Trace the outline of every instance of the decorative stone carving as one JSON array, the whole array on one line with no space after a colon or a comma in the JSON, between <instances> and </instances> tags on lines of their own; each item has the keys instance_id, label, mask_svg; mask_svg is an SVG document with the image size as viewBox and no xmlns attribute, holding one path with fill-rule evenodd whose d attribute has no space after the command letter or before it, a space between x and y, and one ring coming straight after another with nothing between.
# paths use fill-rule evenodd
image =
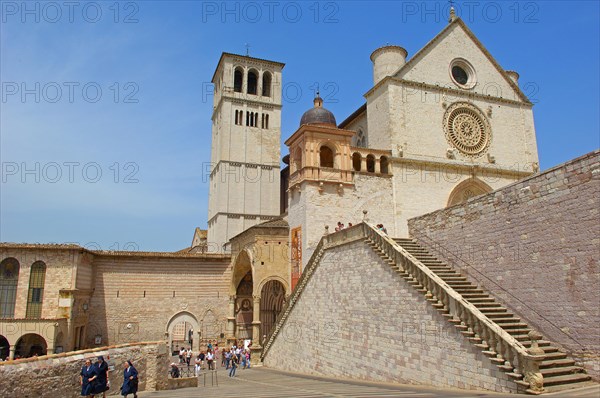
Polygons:
<instances>
[{"instance_id":1,"label":"decorative stone carving","mask_svg":"<svg viewBox=\"0 0 600 398\"><path fill-rule=\"evenodd\" d=\"M446 157L449 159L456 159L456 149L452 148L448 148L446 152Z\"/></svg>"},{"instance_id":2,"label":"decorative stone carving","mask_svg":"<svg viewBox=\"0 0 600 398\"><path fill-rule=\"evenodd\" d=\"M449 106L444 115L443 125L447 141L452 146L465 155L474 157L483 154L488 148L491 142L491 129L486 117L478 108L471 104L464 102L458 102Z\"/></svg>"}]
</instances>

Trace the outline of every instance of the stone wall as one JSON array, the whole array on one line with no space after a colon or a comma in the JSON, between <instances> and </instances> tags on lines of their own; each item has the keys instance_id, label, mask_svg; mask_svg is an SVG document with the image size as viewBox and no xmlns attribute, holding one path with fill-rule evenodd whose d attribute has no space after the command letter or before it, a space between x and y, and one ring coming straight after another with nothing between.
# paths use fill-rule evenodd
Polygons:
<instances>
[{"instance_id":1,"label":"stone wall","mask_svg":"<svg viewBox=\"0 0 600 398\"><path fill-rule=\"evenodd\" d=\"M404 383L468 389L482 389L504 392L515 392L516 386L437 312L414 288L410 286L368 246L360 240L327 250L265 358L265 366L287 371L357 380Z\"/></svg>"},{"instance_id":2,"label":"stone wall","mask_svg":"<svg viewBox=\"0 0 600 398\"><path fill-rule=\"evenodd\" d=\"M410 235L426 246L433 252L468 275L551 340L560 344L582 362L595 379L600 376L600 256L600 151L595 151L532 177L525 179L489 194L471 199L466 203L411 219L409 223Z\"/></svg>"},{"instance_id":3,"label":"stone wall","mask_svg":"<svg viewBox=\"0 0 600 398\"><path fill-rule=\"evenodd\" d=\"M230 258L225 256L215 256L170 258L145 256L132 256L100 255L94 259L95 275L95 290L91 298L89 310L90 315L87 333L87 346L94 346L96 336L100 336L102 345L117 344L164 339L170 323L178 323L177 315L185 315L182 319L193 324L194 332L194 351L198 350L199 337L215 339L225 332L231 273Z\"/></svg>"},{"instance_id":4,"label":"stone wall","mask_svg":"<svg viewBox=\"0 0 600 398\"><path fill-rule=\"evenodd\" d=\"M79 375L86 358L91 358L95 363L95 358L101 355L110 365L114 365L116 369L109 371L110 386L109 395L118 395L123 381L123 362L131 360L139 373L139 391L146 391L165 390L167 386L168 366L167 348L165 342L147 342L101 348L40 357L8 362L0 362L0 397L18 397L27 398L31 397L66 398L71 397L75 398L80 396L81 390L79 379Z\"/></svg>"}]
</instances>

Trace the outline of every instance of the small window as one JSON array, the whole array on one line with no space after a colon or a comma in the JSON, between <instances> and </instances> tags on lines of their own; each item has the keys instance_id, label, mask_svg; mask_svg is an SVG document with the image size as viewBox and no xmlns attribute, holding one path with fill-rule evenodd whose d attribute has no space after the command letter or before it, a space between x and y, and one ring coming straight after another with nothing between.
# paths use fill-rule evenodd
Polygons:
<instances>
[{"instance_id":1,"label":"small window","mask_svg":"<svg viewBox=\"0 0 600 398\"><path fill-rule=\"evenodd\" d=\"M20 266L18 261L14 258L5 258L0 264L0 318L14 318L14 313L16 300L17 286Z\"/></svg>"},{"instance_id":2,"label":"small window","mask_svg":"<svg viewBox=\"0 0 600 398\"><path fill-rule=\"evenodd\" d=\"M383 174L388 174L389 172L389 167L388 158L385 156L381 156L380 159L380 172Z\"/></svg>"},{"instance_id":3,"label":"small window","mask_svg":"<svg viewBox=\"0 0 600 398\"><path fill-rule=\"evenodd\" d=\"M237 92L242 92L243 78L243 73L242 68L239 67L235 69L234 76L234 91Z\"/></svg>"},{"instance_id":4,"label":"small window","mask_svg":"<svg viewBox=\"0 0 600 398\"><path fill-rule=\"evenodd\" d=\"M356 152L352 155L352 159L353 169L355 171L361 171L361 166L362 158L360 153Z\"/></svg>"},{"instance_id":5,"label":"small window","mask_svg":"<svg viewBox=\"0 0 600 398\"><path fill-rule=\"evenodd\" d=\"M468 81L468 76L467 72L460 66L456 65L452 67L452 75L455 80L460 84L462 85L466 85Z\"/></svg>"},{"instance_id":6,"label":"small window","mask_svg":"<svg viewBox=\"0 0 600 398\"><path fill-rule=\"evenodd\" d=\"M372 155L368 155L366 160L367 172L374 173L375 171L375 157Z\"/></svg>"},{"instance_id":7,"label":"small window","mask_svg":"<svg viewBox=\"0 0 600 398\"><path fill-rule=\"evenodd\" d=\"M262 96L270 97L271 95L271 75L268 71L263 73L262 86Z\"/></svg>"},{"instance_id":8,"label":"small window","mask_svg":"<svg viewBox=\"0 0 600 398\"><path fill-rule=\"evenodd\" d=\"M450 76L452 80L455 84L461 88L466 89L471 89L476 85L477 81L475 71L473 67L470 63L463 59L457 58L451 62L450 67Z\"/></svg>"},{"instance_id":9,"label":"small window","mask_svg":"<svg viewBox=\"0 0 600 398\"><path fill-rule=\"evenodd\" d=\"M257 84L258 80L257 73L255 70L251 70L248 72L247 93L249 94L256 95L257 93Z\"/></svg>"},{"instance_id":10,"label":"small window","mask_svg":"<svg viewBox=\"0 0 600 398\"><path fill-rule=\"evenodd\" d=\"M320 166L322 167L333 168L334 166L334 154L332 149L325 145L323 145L320 149Z\"/></svg>"},{"instance_id":11,"label":"small window","mask_svg":"<svg viewBox=\"0 0 600 398\"><path fill-rule=\"evenodd\" d=\"M359 147L363 148L367 147L367 143L366 136L363 131L362 129L359 129L356 136L356 146Z\"/></svg>"}]
</instances>

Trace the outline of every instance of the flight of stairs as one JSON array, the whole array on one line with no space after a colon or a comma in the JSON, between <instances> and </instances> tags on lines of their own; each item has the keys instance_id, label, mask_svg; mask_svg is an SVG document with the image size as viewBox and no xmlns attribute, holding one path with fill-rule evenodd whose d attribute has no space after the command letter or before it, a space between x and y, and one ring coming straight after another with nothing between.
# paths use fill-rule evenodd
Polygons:
<instances>
[{"instance_id":1,"label":"flight of stairs","mask_svg":"<svg viewBox=\"0 0 600 398\"><path fill-rule=\"evenodd\" d=\"M465 299L474 305L490 320L498 325L529 349L531 343L528 334L532 329L524 322L499 303L488 293L471 282L463 275L438 259L412 239L394 239L398 244L438 276ZM563 352L549 341L542 340L537 342L545 354L545 358L540 365L540 371L543 376L546 392L551 392L588 386L591 378L587 373ZM497 354L492 351L482 351L505 372L524 390L528 388L528 384L522 380L523 375L513 372L512 367L505 366L503 360L495 361ZM488 349L475 335L472 331L466 330L466 327L447 317L469 340L483 350ZM379 249L377 245L368 239L364 241L375 250L383 260L392 266L397 268L392 259ZM419 286L407 272L398 270L401 276L412 284ZM441 312L448 313L434 300L428 300ZM423 289L419 289L423 293L427 292Z\"/></svg>"}]
</instances>

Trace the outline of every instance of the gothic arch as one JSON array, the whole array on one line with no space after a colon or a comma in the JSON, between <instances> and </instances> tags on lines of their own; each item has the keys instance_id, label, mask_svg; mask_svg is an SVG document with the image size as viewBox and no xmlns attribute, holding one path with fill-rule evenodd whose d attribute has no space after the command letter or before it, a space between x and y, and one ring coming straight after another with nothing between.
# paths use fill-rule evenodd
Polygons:
<instances>
[{"instance_id":1,"label":"gothic arch","mask_svg":"<svg viewBox=\"0 0 600 398\"><path fill-rule=\"evenodd\" d=\"M251 251L247 249L244 249L237 255L233 264L232 275L231 280L230 291L230 295L235 295L239 284L249 271L251 272L253 279L254 279L253 257Z\"/></svg>"},{"instance_id":2,"label":"gothic arch","mask_svg":"<svg viewBox=\"0 0 600 398\"><path fill-rule=\"evenodd\" d=\"M257 292L262 292L263 287L269 282L273 280L280 282L283 286L285 290L285 294L287 295L291 293L289 285L287 281L283 277L276 275L270 275L272 276L265 277L259 284L257 290Z\"/></svg>"},{"instance_id":3,"label":"gothic arch","mask_svg":"<svg viewBox=\"0 0 600 398\"><path fill-rule=\"evenodd\" d=\"M473 177L468 179L461 182L454 187L449 196L447 203L447 207L457 205L465 202L472 197L488 193L494 190L490 186L476 177Z\"/></svg>"}]
</instances>

